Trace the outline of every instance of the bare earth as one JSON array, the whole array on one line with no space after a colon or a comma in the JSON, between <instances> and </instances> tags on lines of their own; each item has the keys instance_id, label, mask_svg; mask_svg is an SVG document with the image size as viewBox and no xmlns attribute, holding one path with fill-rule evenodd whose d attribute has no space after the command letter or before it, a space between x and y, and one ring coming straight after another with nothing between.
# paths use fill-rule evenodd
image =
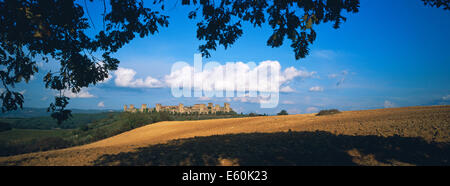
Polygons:
<instances>
[{"instance_id":1,"label":"bare earth","mask_svg":"<svg viewBox=\"0 0 450 186\"><path fill-rule=\"evenodd\" d=\"M196 121L180 121L162 122L145 126L96 142L81 146L64 149L5 157L0 157L0 165L92 165L104 155L113 155L136 152L139 147L166 144L172 140L181 139L187 139L195 137L234 134L242 134L292 132L310 132L323 131L338 136L373 136L385 138L396 136L411 138L421 138L427 143L437 143L447 145L450 141L450 106L430 106L426 107L414 107L356 111L347 111L336 115L318 116L314 114L308 114L281 116L275 116L229 119L223 119ZM356 149L351 149L346 151L356 165L410 165L414 163L396 162L378 162L374 156L369 154L364 155ZM241 165L246 163L235 160L220 159L219 165ZM448 146L444 146L443 153L449 152ZM448 163L445 158L444 164Z\"/></svg>"}]
</instances>

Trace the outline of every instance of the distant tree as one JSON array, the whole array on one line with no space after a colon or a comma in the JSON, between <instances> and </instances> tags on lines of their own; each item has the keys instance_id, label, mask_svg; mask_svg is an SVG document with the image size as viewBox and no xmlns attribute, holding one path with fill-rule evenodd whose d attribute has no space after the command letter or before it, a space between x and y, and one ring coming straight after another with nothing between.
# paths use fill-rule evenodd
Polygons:
<instances>
[{"instance_id":1,"label":"distant tree","mask_svg":"<svg viewBox=\"0 0 450 186\"><path fill-rule=\"evenodd\" d=\"M328 110L321 110L315 115L318 116L331 115L341 113L338 109L330 109Z\"/></svg>"},{"instance_id":2,"label":"distant tree","mask_svg":"<svg viewBox=\"0 0 450 186\"><path fill-rule=\"evenodd\" d=\"M88 131L89 130L89 126L87 125L81 125L79 128L79 130L84 131Z\"/></svg>"},{"instance_id":3,"label":"distant tree","mask_svg":"<svg viewBox=\"0 0 450 186\"><path fill-rule=\"evenodd\" d=\"M286 110L282 110L278 113L276 114L278 115L288 115L288 112Z\"/></svg>"},{"instance_id":4,"label":"distant tree","mask_svg":"<svg viewBox=\"0 0 450 186\"><path fill-rule=\"evenodd\" d=\"M48 107L48 112L53 112L51 116L60 124L71 116L71 111L66 109L70 99L63 93L67 90L77 94L84 87L97 84L107 78L110 71L116 70L120 61L111 55L138 36L142 38L159 32L160 28L167 27L169 17L161 13L165 8L166 1L160 0L154 0L144 6L144 1L128 0L97 0L103 4L103 24L98 28L94 25L87 7L87 0L82 1L68 0L40 1L32 0L0 0L0 64L2 68L0 72L1 83L5 90L0 95L2 102L2 112L11 111L23 107L24 98L21 93L13 90L16 84L23 81L28 82L39 70L38 61L58 63L59 71L48 71L44 78L45 86L58 92L53 103ZM180 5L194 8L189 14L187 18L198 20L197 27L197 39L206 42L198 47L199 51L206 57L211 57L210 51L221 45L226 49L233 44L243 34L242 23L247 22L255 27L259 27L267 21L273 32L267 40L267 45L273 47L280 47L284 42L285 38L289 39L296 59L304 58L309 52L309 45L315 41L317 35L313 26L323 23L332 22L334 28L338 28L347 19L342 15L343 11L354 13L359 11L359 0L275 0L270 2L253 0L241 0L237 1L227 0L182 0ZM422 0L427 4L432 6L448 8L448 0Z\"/></svg>"},{"instance_id":5,"label":"distant tree","mask_svg":"<svg viewBox=\"0 0 450 186\"><path fill-rule=\"evenodd\" d=\"M12 128L9 123L1 122L0 123L0 132L11 130Z\"/></svg>"}]
</instances>

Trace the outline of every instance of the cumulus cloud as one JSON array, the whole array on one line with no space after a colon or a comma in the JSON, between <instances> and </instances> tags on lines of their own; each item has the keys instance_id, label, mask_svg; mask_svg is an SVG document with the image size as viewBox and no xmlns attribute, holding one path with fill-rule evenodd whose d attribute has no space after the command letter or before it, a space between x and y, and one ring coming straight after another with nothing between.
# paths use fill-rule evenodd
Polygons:
<instances>
[{"instance_id":1,"label":"cumulus cloud","mask_svg":"<svg viewBox=\"0 0 450 186\"><path fill-rule=\"evenodd\" d=\"M115 77L115 84L118 86L122 87L141 88L155 88L162 87L162 83L158 80L149 76L147 76L144 80L143 78L139 78L135 79L134 76L136 75L136 71L132 69L124 68L119 67L114 73Z\"/></svg>"},{"instance_id":2,"label":"cumulus cloud","mask_svg":"<svg viewBox=\"0 0 450 186\"><path fill-rule=\"evenodd\" d=\"M317 74L317 72L313 71L312 72L308 72L307 70L296 69L295 67L288 67L290 68L286 68L280 77L280 84L282 84L291 80L292 80L297 77L304 78L302 79L310 78ZM276 63L280 64L277 62L276 62Z\"/></svg>"},{"instance_id":3,"label":"cumulus cloud","mask_svg":"<svg viewBox=\"0 0 450 186\"><path fill-rule=\"evenodd\" d=\"M235 97L228 99L231 101L246 103L260 103L262 101L267 101L267 98L264 98L260 96L252 97L248 94L246 94L244 95L239 97ZM228 100L226 99L225 99L226 101Z\"/></svg>"},{"instance_id":4,"label":"cumulus cloud","mask_svg":"<svg viewBox=\"0 0 450 186\"><path fill-rule=\"evenodd\" d=\"M331 79L335 78L339 75L337 74L330 74L327 76Z\"/></svg>"},{"instance_id":5,"label":"cumulus cloud","mask_svg":"<svg viewBox=\"0 0 450 186\"><path fill-rule=\"evenodd\" d=\"M318 86L313 86L315 87L312 87L308 90L311 92L322 92L324 89L322 87Z\"/></svg>"},{"instance_id":6,"label":"cumulus cloud","mask_svg":"<svg viewBox=\"0 0 450 186\"><path fill-rule=\"evenodd\" d=\"M384 108L391 108L395 107L395 104L387 100L385 100L384 104Z\"/></svg>"},{"instance_id":7,"label":"cumulus cloud","mask_svg":"<svg viewBox=\"0 0 450 186\"><path fill-rule=\"evenodd\" d=\"M290 105L295 104L295 102L287 100L286 100L282 102L282 104L286 104Z\"/></svg>"},{"instance_id":8,"label":"cumulus cloud","mask_svg":"<svg viewBox=\"0 0 450 186\"><path fill-rule=\"evenodd\" d=\"M443 96L442 99L448 101L446 100L450 100L450 93L449 95Z\"/></svg>"},{"instance_id":9,"label":"cumulus cloud","mask_svg":"<svg viewBox=\"0 0 450 186\"><path fill-rule=\"evenodd\" d=\"M280 92L288 93L293 92L295 92L295 90L289 86L285 86L285 87L280 88Z\"/></svg>"},{"instance_id":10,"label":"cumulus cloud","mask_svg":"<svg viewBox=\"0 0 450 186\"><path fill-rule=\"evenodd\" d=\"M231 100L238 102L249 103L259 103L261 99L260 97L250 97L246 96L244 97L235 97Z\"/></svg>"},{"instance_id":11,"label":"cumulus cloud","mask_svg":"<svg viewBox=\"0 0 450 186\"><path fill-rule=\"evenodd\" d=\"M69 90L65 90L64 89L63 94L66 96L70 98L89 98L96 97L90 93L89 93L87 89L83 89L83 88L77 93L73 93L73 92ZM59 94L58 92L57 94Z\"/></svg>"},{"instance_id":12,"label":"cumulus cloud","mask_svg":"<svg viewBox=\"0 0 450 186\"><path fill-rule=\"evenodd\" d=\"M198 100L203 101L207 101L212 100L210 99L212 98L208 97L203 96L203 97L198 98Z\"/></svg>"},{"instance_id":13,"label":"cumulus cloud","mask_svg":"<svg viewBox=\"0 0 450 186\"><path fill-rule=\"evenodd\" d=\"M100 107L105 107L104 102L102 101L98 103L97 106Z\"/></svg>"},{"instance_id":14,"label":"cumulus cloud","mask_svg":"<svg viewBox=\"0 0 450 186\"><path fill-rule=\"evenodd\" d=\"M171 72L171 74L164 76L164 82L167 87L187 85L185 86L199 90L200 89L207 91L218 90L216 91L233 90L260 91L267 92L276 91L281 86L297 78L301 78L303 79L312 77L317 73L313 71L311 72L293 67L286 68L284 71L281 71L281 66L278 61L264 61L256 66L255 64L239 62L235 63L228 63L224 65L217 64L211 68L205 69L203 71L194 73L194 66L185 66L177 70ZM265 78L258 77L258 72L260 72L264 69L272 69L280 73L271 73L271 70L269 72ZM270 81L274 79L278 79L278 87L273 87ZM280 91L293 92L292 88L286 86ZM231 74L227 72L235 72Z\"/></svg>"},{"instance_id":15,"label":"cumulus cloud","mask_svg":"<svg viewBox=\"0 0 450 186\"><path fill-rule=\"evenodd\" d=\"M330 60L330 59L334 59L336 56L336 52L335 52L331 50L316 50L312 52L312 56L325 59Z\"/></svg>"}]
</instances>

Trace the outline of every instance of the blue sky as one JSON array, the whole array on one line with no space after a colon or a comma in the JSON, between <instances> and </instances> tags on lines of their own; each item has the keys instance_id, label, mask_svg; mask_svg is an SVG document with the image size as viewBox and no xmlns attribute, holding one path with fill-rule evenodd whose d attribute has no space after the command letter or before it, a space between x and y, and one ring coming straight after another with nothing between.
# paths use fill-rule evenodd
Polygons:
<instances>
[{"instance_id":1,"label":"blue sky","mask_svg":"<svg viewBox=\"0 0 450 186\"><path fill-rule=\"evenodd\" d=\"M228 62L260 62L270 60L279 62L282 71L293 66L296 70L315 74L310 76L298 76L281 86L288 86L292 91L281 92L278 107L270 109L261 109L259 103L246 99L236 99L212 98L208 100L196 98L174 98L168 87L134 86L118 86L114 71L109 81L83 90L81 94L72 96L69 108L104 109L121 109L124 104L140 105L144 103L152 107L157 103L168 105L182 103L186 105L211 102L221 104L228 100L234 110L245 113L253 112L274 114L285 108L289 113L306 113L315 112L321 109L336 108L343 110L352 110L439 104L449 104L450 100L450 33L450 12L435 8L425 7L421 0L398 0L394 1L382 0L374 1L362 0L359 13L347 15L347 22L343 23L339 29L333 29L331 24L322 24L315 27L318 36L311 48L311 53L306 59L296 60L288 41L282 47L274 48L266 46L266 42L271 33L270 27L266 24L261 28L256 28L244 23L244 33L231 48L224 50L222 46L216 51L212 51L212 58L203 58L203 62L215 61L224 64ZM162 80L171 73L172 64L178 61L184 61L192 64L198 47L202 42L196 39L196 21L187 18L190 8L178 6L166 5L165 14L170 16L168 28L160 29L160 33L141 39L136 39L121 49L114 56L120 60L120 68L134 71L133 83L136 79L150 77L156 80ZM43 75L55 64L43 64L40 71L30 83L17 85L16 90L24 91L25 107L47 107L53 99L54 92L44 88ZM89 2L89 11L98 29L101 27L100 16L103 7Z\"/></svg>"}]
</instances>

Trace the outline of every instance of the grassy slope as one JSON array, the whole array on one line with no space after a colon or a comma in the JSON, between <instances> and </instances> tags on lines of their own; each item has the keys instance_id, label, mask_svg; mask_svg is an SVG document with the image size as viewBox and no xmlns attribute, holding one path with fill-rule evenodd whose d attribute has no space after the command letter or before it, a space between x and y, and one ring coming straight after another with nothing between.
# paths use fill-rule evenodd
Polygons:
<instances>
[{"instance_id":1,"label":"grassy slope","mask_svg":"<svg viewBox=\"0 0 450 186\"><path fill-rule=\"evenodd\" d=\"M339 114L319 117L313 114L248 118L208 120L202 121L183 121L163 122L138 128L91 144L66 149L7 157L0 157L0 164L13 165L122 165L247 165L298 165L309 164L378 165L410 165L449 164L450 120L450 106L436 106L434 107L416 107L344 112Z\"/></svg>"},{"instance_id":2,"label":"grassy slope","mask_svg":"<svg viewBox=\"0 0 450 186\"><path fill-rule=\"evenodd\" d=\"M91 143L100 140L131 130L135 128L161 121L175 120L179 121L186 120L199 120L219 118L242 117L246 117L245 115L229 114L207 115L172 115L168 113L110 113L82 114L74 114L73 117L66 121L60 126L56 124L55 120L49 117L19 118L0 118L3 123L8 123L15 129L12 131L0 132L0 156L7 156L47 150L59 149ZM59 129L54 127L60 127L66 129Z\"/></svg>"},{"instance_id":3,"label":"grassy slope","mask_svg":"<svg viewBox=\"0 0 450 186\"><path fill-rule=\"evenodd\" d=\"M72 131L72 130L68 129L54 130L50 130L30 129L13 129L11 130L2 132L0 136L0 141L16 142L21 141L29 141L35 139L40 139L48 137L59 137L64 138L68 136L69 136Z\"/></svg>"},{"instance_id":4,"label":"grassy slope","mask_svg":"<svg viewBox=\"0 0 450 186\"><path fill-rule=\"evenodd\" d=\"M60 127L64 129L54 128L58 126L55 120L50 117L18 118L0 118L2 122L9 123L13 128L12 130L0 132L0 156L19 154L44 150L63 148L87 143L99 139L103 135L108 134L103 129L101 133L99 130L88 130L84 131L79 129L80 127L88 124L93 125L89 128L101 128L105 121L113 127L107 129L116 129L114 121L115 121L119 113L97 113L95 114L74 114L72 118L64 122Z\"/></svg>"}]
</instances>

